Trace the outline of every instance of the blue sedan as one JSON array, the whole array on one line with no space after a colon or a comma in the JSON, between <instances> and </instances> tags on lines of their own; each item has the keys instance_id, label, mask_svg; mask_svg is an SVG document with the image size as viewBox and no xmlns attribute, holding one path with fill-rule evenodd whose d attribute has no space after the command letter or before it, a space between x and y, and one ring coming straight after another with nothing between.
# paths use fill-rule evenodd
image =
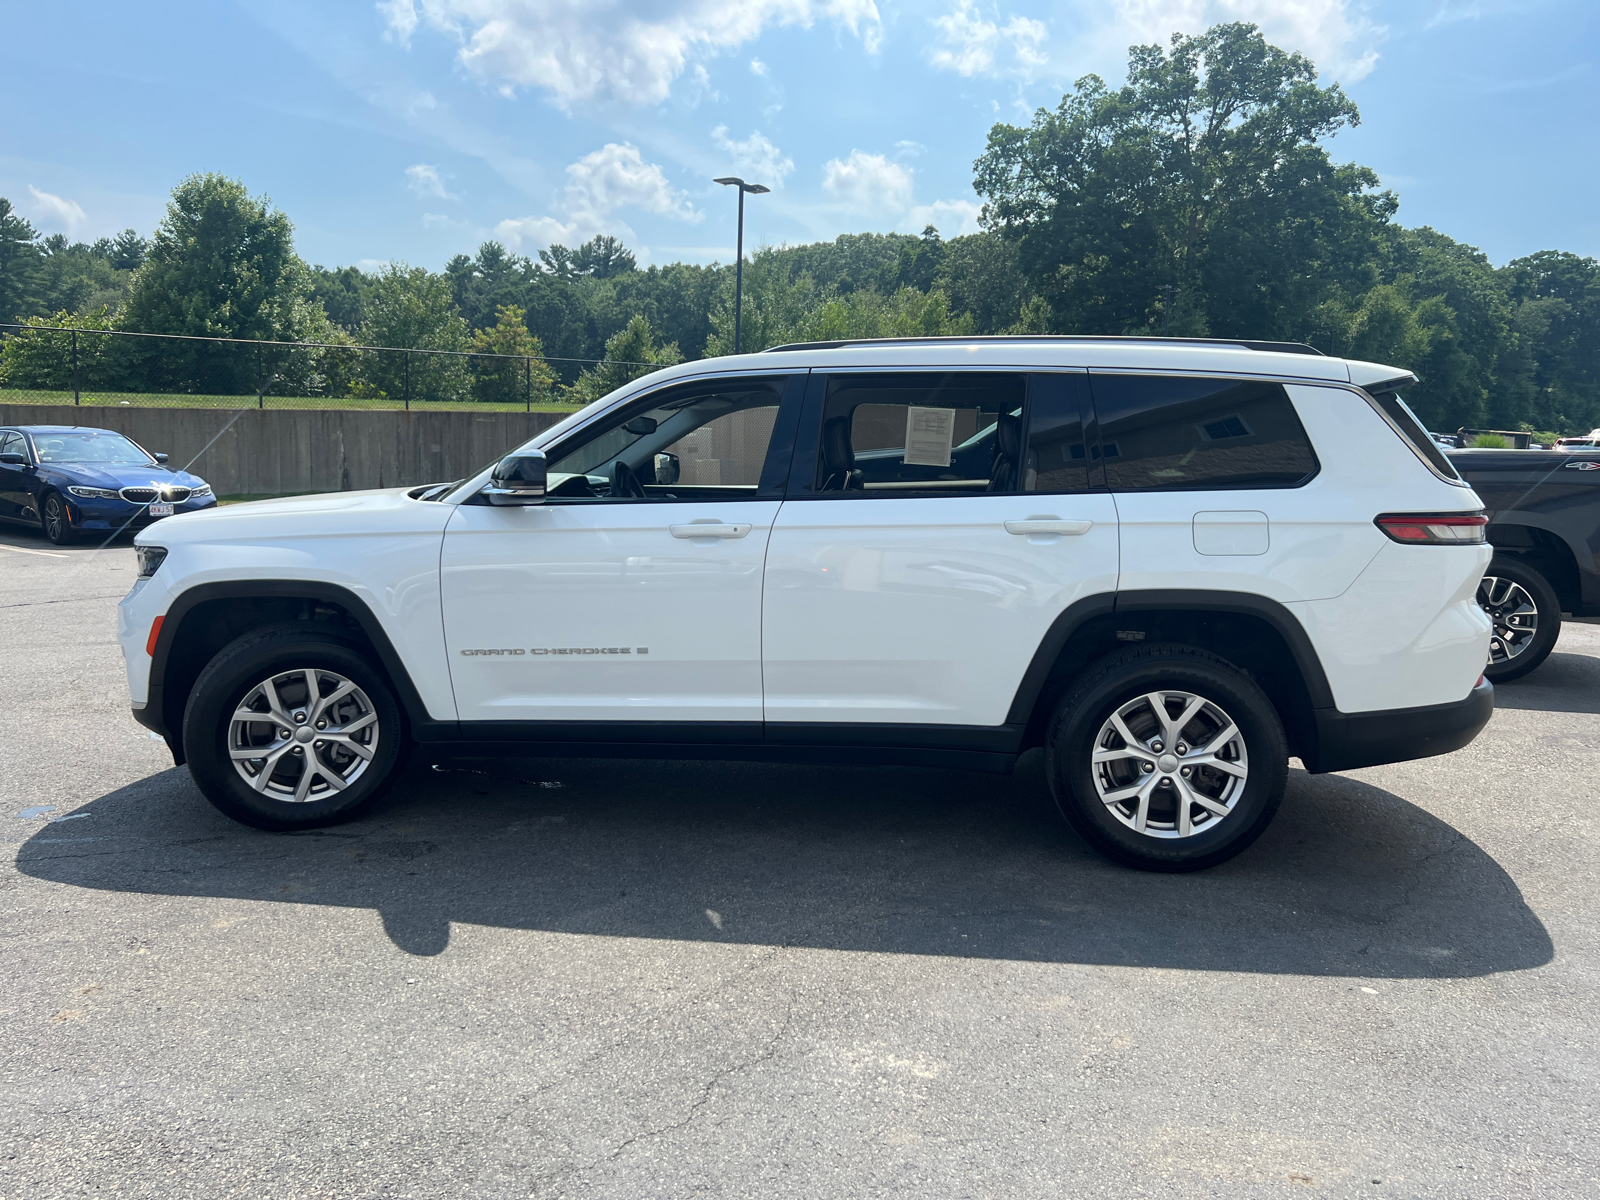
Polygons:
<instances>
[{"instance_id":1,"label":"blue sedan","mask_svg":"<svg viewBox=\"0 0 1600 1200\"><path fill-rule=\"evenodd\" d=\"M53 543L70 544L80 533L93 532L109 537L124 530L137 530L162 517L216 505L211 487L198 477L166 465L166 454L151 455L121 433L104 429L70 426L0 426L0 520L42 528Z\"/></svg>"}]
</instances>

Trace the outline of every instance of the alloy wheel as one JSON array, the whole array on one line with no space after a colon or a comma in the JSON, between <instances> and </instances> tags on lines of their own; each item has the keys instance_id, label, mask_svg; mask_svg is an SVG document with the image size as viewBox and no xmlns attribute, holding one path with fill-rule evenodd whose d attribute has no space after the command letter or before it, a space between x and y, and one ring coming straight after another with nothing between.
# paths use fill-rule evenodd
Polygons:
<instances>
[{"instance_id":1,"label":"alloy wheel","mask_svg":"<svg viewBox=\"0 0 1600 1200\"><path fill-rule=\"evenodd\" d=\"M328 669L307 668L278 672L249 689L233 714L228 728L228 752L236 771L254 791L271 798L296 803L319 801L346 789L364 773L373 759L380 733L377 713L369 697L354 682Z\"/></svg>"},{"instance_id":2,"label":"alloy wheel","mask_svg":"<svg viewBox=\"0 0 1600 1200\"><path fill-rule=\"evenodd\" d=\"M1480 583L1477 594L1478 603L1489 616L1494 626L1490 643L1488 664L1492 666L1513 660L1529 648L1535 640L1538 628L1538 611L1533 599L1523 587L1509 578L1486 575Z\"/></svg>"},{"instance_id":3,"label":"alloy wheel","mask_svg":"<svg viewBox=\"0 0 1600 1200\"><path fill-rule=\"evenodd\" d=\"M44 521L47 534L54 542L61 538L66 521L66 515L63 502L57 496L51 496L46 500L43 510Z\"/></svg>"},{"instance_id":4,"label":"alloy wheel","mask_svg":"<svg viewBox=\"0 0 1600 1200\"><path fill-rule=\"evenodd\" d=\"M1096 737L1090 769L1098 797L1117 821L1140 834L1163 839L1186 838L1212 830L1233 811L1243 793L1249 770L1246 743L1235 722L1216 704L1189 691L1163 690L1144 694L1123 704L1107 718Z\"/></svg>"}]
</instances>

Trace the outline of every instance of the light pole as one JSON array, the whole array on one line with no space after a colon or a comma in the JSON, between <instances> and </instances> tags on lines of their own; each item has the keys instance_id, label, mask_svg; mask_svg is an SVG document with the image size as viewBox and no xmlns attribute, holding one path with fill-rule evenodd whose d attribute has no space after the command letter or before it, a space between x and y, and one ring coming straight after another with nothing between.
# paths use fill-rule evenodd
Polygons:
<instances>
[{"instance_id":1,"label":"light pole","mask_svg":"<svg viewBox=\"0 0 1600 1200\"><path fill-rule=\"evenodd\" d=\"M764 185L747 183L738 177L724 177L713 180L718 184L738 187L738 210L736 266L735 337L734 354L742 353L742 242L745 194L767 194L771 189Z\"/></svg>"}]
</instances>

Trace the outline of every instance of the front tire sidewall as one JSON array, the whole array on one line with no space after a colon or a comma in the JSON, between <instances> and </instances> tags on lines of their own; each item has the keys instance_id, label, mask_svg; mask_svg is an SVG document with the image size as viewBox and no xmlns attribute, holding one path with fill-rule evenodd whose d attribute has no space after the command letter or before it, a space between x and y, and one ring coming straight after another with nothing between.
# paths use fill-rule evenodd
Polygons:
<instances>
[{"instance_id":1,"label":"front tire sidewall","mask_svg":"<svg viewBox=\"0 0 1600 1200\"><path fill-rule=\"evenodd\" d=\"M1500 684L1521 678L1539 667L1553 650L1561 629L1561 605L1556 593L1543 574L1529 566L1510 558L1495 558L1484 574L1510 580L1526 591L1535 605L1538 625L1533 642L1516 657L1500 664L1486 666L1483 673L1490 682Z\"/></svg>"},{"instance_id":2,"label":"front tire sidewall","mask_svg":"<svg viewBox=\"0 0 1600 1200\"><path fill-rule=\"evenodd\" d=\"M73 544L76 540L76 531L72 528L69 511L66 501L59 493L51 492L45 495L40 507L40 517L42 526L46 536L53 544L64 546ZM51 518L52 506L59 512L59 520L53 529Z\"/></svg>"},{"instance_id":3,"label":"front tire sidewall","mask_svg":"<svg viewBox=\"0 0 1600 1200\"><path fill-rule=\"evenodd\" d=\"M406 736L400 710L386 681L357 651L343 644L278 636L224 650L203 672L190 695L184 719L183 744L191 774L207 799L223 813L245 824L271 831L322 827L351 819L375 801L397 775ZM272 674L306 668L328 669L349 679L365 692L378 716L379 736L374 758L354 783L326 799L294 803L258 793L238 774L229 757L228 735L232 715L249 692Z\"/></svg>"},{"instance_id":4,"label":"front tire sidewall","mask_svg":"<svg viewBox=\"0 0 1600 1200\"><path fill-rule=\"evenodd\" d=\"M1091 846L1118 862L1145 870L1177 872L1203 869L1235 856L1259 837L1280 806L1287 775L1287 748L1282 726L1270 701L1251 680L1231 669L1169 661L1128 665L1110 672L1067 701L1057 713L1047 744L1047 773L1060 813ZM1091 755L1102 726L1114 711L1139 696L1161 689L1189 692L1205 698L1223 709L1239 728L1249 754L1249 775L1235 808L1213 828L1185 838L1157 838L1131 830L1112 815L1097 795L1091 771Z\"/></svg>"}]
</instances>

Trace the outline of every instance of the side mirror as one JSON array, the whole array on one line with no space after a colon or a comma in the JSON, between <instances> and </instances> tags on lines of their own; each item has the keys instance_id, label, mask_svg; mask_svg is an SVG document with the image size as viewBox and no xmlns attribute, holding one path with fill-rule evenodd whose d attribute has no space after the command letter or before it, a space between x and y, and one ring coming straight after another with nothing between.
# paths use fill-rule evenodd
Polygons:
<instances>
[{"instance_id":1,"label":"side mirror","mask_svg":"<svg viewBox=\"0 0 1600 1200\"><path fill-rule=\"evenodd\" d=\"M508 456L497 463L491 475L490 483L483 493L493 506L524 506L542 503L546 495L547 463L544 453L538 449Z\"/></svg>"},{"instance_id":2,"label":"side mirror","mask_svg":"<svg viewBox=\"0 0 1600 1200\"><path fill-rule=\"evenodd\" d=\"M625 423L622 429L637 435L642 435L654 433L658 427L657 419L646 416L639 416Z\"/></svg>"},{"instance_id":3,"label":"side mirror","mask_svg":"<svg viewBox=\"0 0 1600 1200\"><path fill-rule=\"evenodd\" d=\"M659 452L654 457L654 482L659 485L669 485L678 483L681 471L680 459L677 455L669 452Z\"/></svg>"},{"instance_id":4,"label":"side mirror","mask_svg":"<svg viewBox=\"0 0 1600 1200\"><path fill-rule=\"evenodd\" d=\"M158 464L164 464L168 461L169 455L166 453L157 453L153 455Z\"/></svg>"},{"instance_id":5,"label":"side mirror","mask_svg":"<svg viewBox=\"0 0 1600 1200\"><path fill-rule=\"evenodd\" d=\"M4 453L0 453L0 464L16 466L26 466L28 461L24 454L13 452L8 452Z\"/></svg>"}]
</instances>

